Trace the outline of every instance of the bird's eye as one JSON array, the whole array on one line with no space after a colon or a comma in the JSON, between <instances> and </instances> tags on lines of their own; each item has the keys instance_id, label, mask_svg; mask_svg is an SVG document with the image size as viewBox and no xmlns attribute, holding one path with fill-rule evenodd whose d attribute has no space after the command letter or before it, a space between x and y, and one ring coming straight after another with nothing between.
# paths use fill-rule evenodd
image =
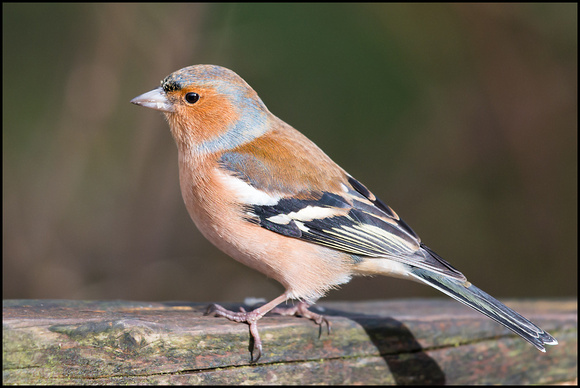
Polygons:
<instances>
[{"instance_id":1,"label":"bird's eye","mask_svg":"<svg viewBox=\"0 0 580 388\"><path fill-rule=\"evenodd\" d=\"M200 95L194 92L193 92L186 93L185 98L185 99L189 104L193 104L197 102L200 98Z\"/></svg>"}]
</instances>

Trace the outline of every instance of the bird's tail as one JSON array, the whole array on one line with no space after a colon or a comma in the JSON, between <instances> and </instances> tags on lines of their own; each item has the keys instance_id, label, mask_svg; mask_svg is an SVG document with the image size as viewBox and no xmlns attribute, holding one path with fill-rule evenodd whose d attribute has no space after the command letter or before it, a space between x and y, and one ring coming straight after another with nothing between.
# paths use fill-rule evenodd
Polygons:
<instances>
[{"instance_id":1,"label":"bird's tail","mask_svg":"<svg viewBox=\"0 0 580 388\"><path fill-rule=\"evenodd\" d=\"M424 269L416 267L412 269L412 274L416 279L429 285L441 291L456 300L480 312L511 330L536 347L540 351L545 352L544 345L554 345L558 344L557 340L548 333L519 314L506 306L488 294L466 281L464 282L453 278L447 277L438 273Z\"/></svg>"}]
</instances>

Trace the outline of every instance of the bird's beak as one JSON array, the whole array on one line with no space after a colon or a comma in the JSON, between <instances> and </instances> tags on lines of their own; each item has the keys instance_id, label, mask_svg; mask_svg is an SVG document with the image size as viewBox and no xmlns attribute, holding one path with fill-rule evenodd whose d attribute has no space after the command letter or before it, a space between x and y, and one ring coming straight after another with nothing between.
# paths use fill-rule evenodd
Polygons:
<instances>
[{"instance_id":1,"label":"bird's beak","mask_svg":"<svg viewBox=\"0 0 580 388\"><path fill-rule=\"evenodd\" d=\"M173 112L174 110L173 105L169 102L163 89L160 87L133 98L130 102L134 104L153 109L165 112Z\"/></svg>"}]
</instances>

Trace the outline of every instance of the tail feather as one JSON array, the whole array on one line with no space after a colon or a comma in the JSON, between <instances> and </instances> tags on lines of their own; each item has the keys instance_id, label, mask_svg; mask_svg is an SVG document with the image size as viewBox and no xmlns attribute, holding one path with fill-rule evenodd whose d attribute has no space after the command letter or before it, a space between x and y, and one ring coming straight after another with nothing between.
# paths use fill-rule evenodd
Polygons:
<instances>
[{"instance_id":1,"label":"tail feather","mask_svg":"<svg viewBox=\"0 0 580 388\"><path fill-rule=\"evenodd\" d=\"M468 282L463 282L434 272L419 268L413 268L411 274L419 280L437 289L458 301L480 312L511 330L536 347L540 351L545 352L544 345L554 345L558 344L557 340L548 333L519 314L506 306L488 294Z\"/></svg>"}]
</instances>

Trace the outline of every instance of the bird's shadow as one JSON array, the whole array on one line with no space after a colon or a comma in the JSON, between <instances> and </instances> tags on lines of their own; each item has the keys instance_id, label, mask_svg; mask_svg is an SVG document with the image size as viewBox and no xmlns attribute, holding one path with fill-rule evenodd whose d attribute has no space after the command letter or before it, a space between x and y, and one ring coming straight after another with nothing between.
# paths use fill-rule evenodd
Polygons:
<instances>
[{"instance_id":1,"label":"bird's shadow","mask_svg":"<svg viewBox=\"0 0 580 388\"><path fill-rule=\"evenodd\" d=\"M401 322L393 318L360 313L352 313L340 310L325 308L324 314L329 317L331 316L344 317L356 322L364 329L381 356L388 366L397 384L410 385L440 385L445 384L445 374L439 366L423 349L409 329Z\"/></svg>"}]
</instances>

